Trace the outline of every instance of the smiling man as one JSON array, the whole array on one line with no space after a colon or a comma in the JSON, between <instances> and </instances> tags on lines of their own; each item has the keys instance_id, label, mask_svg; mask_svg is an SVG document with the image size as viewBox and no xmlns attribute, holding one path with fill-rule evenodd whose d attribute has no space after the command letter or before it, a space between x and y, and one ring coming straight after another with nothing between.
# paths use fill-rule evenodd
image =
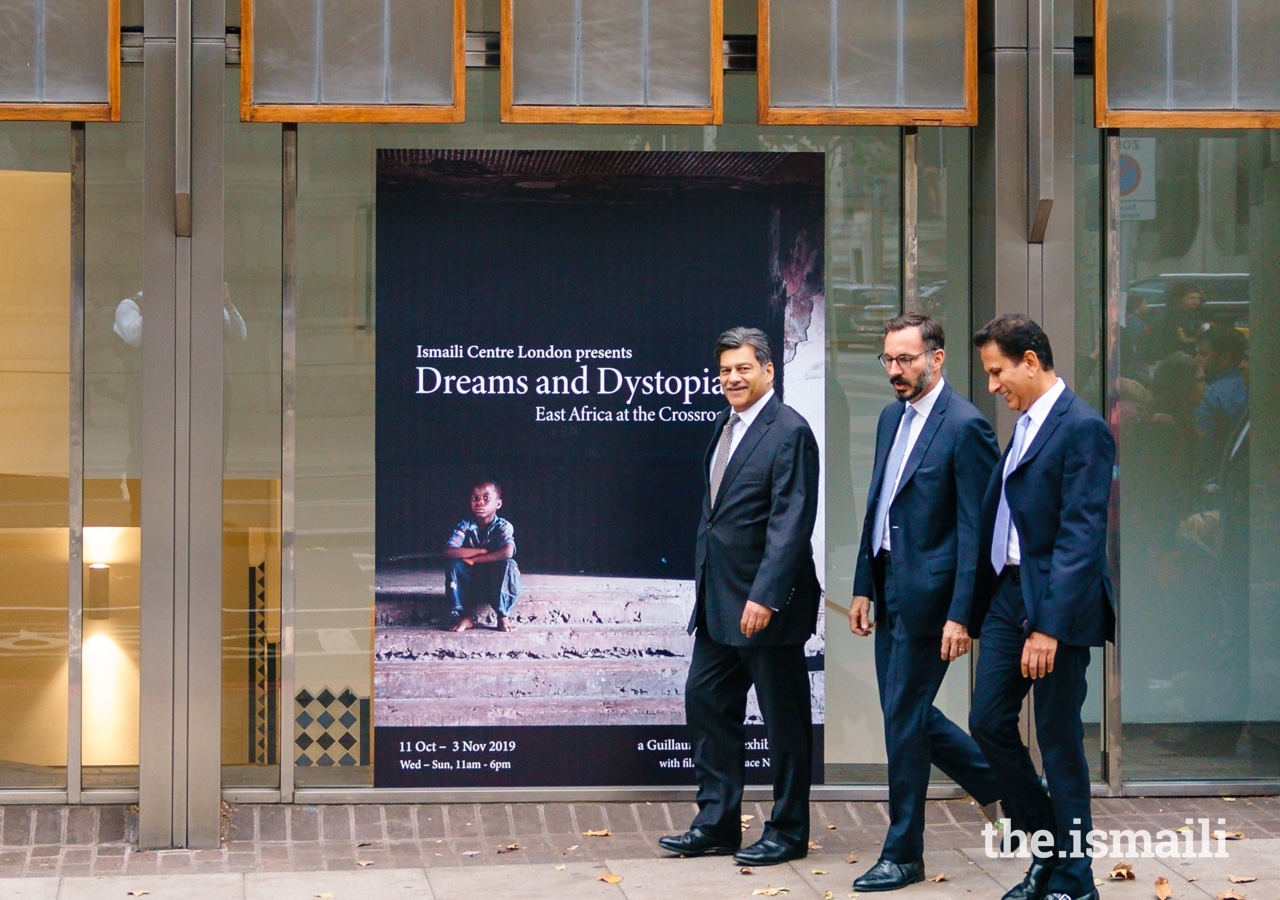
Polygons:
<instances>
[{"instance_id":1,"label":"smiling man","mask_svg":"<svg viewBox=\"0 0 1280 900\"><path fill-rule=\"evenodd\" d=\"M1053 835L1052 847L1038 849L1023 881L1005 894L1003 900L1097 900L1089 858L1081 849L1091 828L1089 769L1084 750L1082 716L1090 649L1114 638L1114 612L1107 557L1107 522L1116 444L1104 419L1071 392L1053 370L1052 348L1041 326L1024 316L1009 314L991 321L974 336L990 390L1020 415L1012 439L990 480L984 502L981 580L969 629L980 641L969 728L1001 785L1002 804L1014 828L1030 835L1042 832ZM1048 786L1046 792L1019 732L1019 714L1027 692L1033 692L1036 733Z\"/></svg>"},{"instance_id":2,"label":"smiling man","mask_svg":"<svg viewBox=\"0 0 1280 900\"><path fill-rule=\"evenodd\" d=\"M881 361L897 398L883 409L877 426L874 463L849 616L851 632L862 637L872 634L871 608L875 608L875 659L888 762L890 826L877 862L852 885L858 892L895 890L923 880L925 812L931 765L936 765L983 805L995 803L1000 790L976 743L933 704L950 663L970 651L969 621L977 570L982 498L999 451L994 431L978 410L947 385L942 373L946 353L943 326L927 315L911 312L887 321Z\"/></svg>"},{"instance_id":3,"label":"smiling man","mask_svg":"<svg viewBox=\"0 0 1280 900\"><path fill-rule=\"evenodd\" d=\"M685 690L686 719L693 745L698 811L688 832L659 839L661 848L683 856L731 853L740 865L775 865L806 856L809 838L809 797L813 744L810 690L804 643L815 630L820 592L811 545L818 501L819 457L815 437L805 419L775 396L770 343L763 331L738 327L722 333L716 345L720 384L730 406L720 414L704 463L705 493L695 549L696 604L688 628L696 638ZM741 850L741 810L745 765L745 719L748 691L754 684L767 731L773 777L774 806L759 841Z\"/></svg>"}]
</instances>

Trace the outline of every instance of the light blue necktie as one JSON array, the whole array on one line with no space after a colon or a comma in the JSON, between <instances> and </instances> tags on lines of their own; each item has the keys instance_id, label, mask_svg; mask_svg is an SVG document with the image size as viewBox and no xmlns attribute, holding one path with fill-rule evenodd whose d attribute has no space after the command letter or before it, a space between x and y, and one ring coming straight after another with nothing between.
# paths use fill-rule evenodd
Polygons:
<instances>
[{"instance_id":1,"label":"light blue necktie","mask_svg":"<svg viewBox=\"0 0 1280 900\"><path fill-rule=\"evenodd\" d=\"M1021 457L1027 429L1030 422L1029 414L1023 414L1017 421L1009 455L1004 469L1000 499L995 523L991 555L992 564L997 574L1001 573L1007 561L1011 527L1011 518L1004 485L1008 476L1017 466Z\"/></svg>"},{"instance_id":2,"label":"light blue necktie","mask_svg":"<svg viewBox=\"0 0 1280 900\"><path fill-rule=\"evenodd\" d=\"M912 404L907 404L885 468L873 526L872 539L872 556L878 555L881 551L889 508L894 496L894 489L907 447L912 422L917 413Z\"/></svg>"}]
</instances>

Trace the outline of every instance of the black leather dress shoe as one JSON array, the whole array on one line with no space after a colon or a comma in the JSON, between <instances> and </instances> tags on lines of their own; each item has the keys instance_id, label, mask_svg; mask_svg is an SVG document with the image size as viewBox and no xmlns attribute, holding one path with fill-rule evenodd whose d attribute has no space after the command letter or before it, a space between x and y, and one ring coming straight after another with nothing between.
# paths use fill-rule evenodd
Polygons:
<instances>
[{"instance_id":1,"label":"black leather dress shoe","mask_svg":"<svg viewBox=\"0 0 1280 900\"><path fill-rule=\"evenodd\" d=\"M1099 892L1095 889L1075 899L1069 894L1065 892L1056 892L1046 895L1045 900L1099 900Z\"/></svg>"},{"instance_id":2,"label":"black leather dress shoe","mask_svg":"<svg viewBox=\"0 0 1280 900\"><path fill-rule=\"evenodd\" d=\"M1002 900L1044 900L1048 892L1048 884L1054 868L1042 860L1034 859L1022 881L1003 895ZM1096 893L1093 900L1097 900Z\"/></svg>"},{"instance_id":3,"label":"black leather dress shoe","mask_svg":"<svg viewBox=\"0 0 1280 900\"><path fill-rule=\"evenodd\" d=\"M750 845L740 850L734 854L734 861L744 866L765 866L781 864L792 860L804 858L807 854L807 847L796 849L780 842L768 839L761 839Z\"/></svg>"},{"instance_id":4,"label":"black leather dress shoe","mask_svg":"<svg viewBox=\"0 0 1280 900\"><path fill-rule=\"evenodd\" d=\"M879 859L869 870L853 882L854 891L874 892L896 890L923 881L925 876L923 860L907 863L897 863L884 859Z\"/></svg>"},{"instance_id":5,"label":"black leather dress shoe","mask_svg":"<svg viewBox=\"0 0 1280 900\"><path fill-rule=\"evenodd\" d=\"M681 835L672 835L660 837L658 843L662 849L687 857L694 857L706 855L727 855L737 852L740 846L740 841L732 842L714 836L697 827L693 827L687 832Z\"/></svg>"}]
</instances>

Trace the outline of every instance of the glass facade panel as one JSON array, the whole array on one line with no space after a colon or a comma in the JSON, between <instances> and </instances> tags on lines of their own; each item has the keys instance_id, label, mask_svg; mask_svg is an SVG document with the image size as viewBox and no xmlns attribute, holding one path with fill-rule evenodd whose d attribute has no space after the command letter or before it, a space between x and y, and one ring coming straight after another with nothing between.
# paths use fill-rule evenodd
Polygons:
<instances>
[{"instance_id":1,"label":"glass facade panel","mask_svg":"<svg viewBox=\"0 0 1280 900\"><path fill-rule=\"evenodd\" d=\"M773 0L770 15L770 102L776 107L802 106L894 108L963 108L965 104L965 5L941 0L897 0L893 4L872 0Z\"/></svg>"},{"instance_id":2,"label":"glass facade panel","mask_svg":"<svg viewBox=\"0 0 1280 900\"><path fill-rule=\"evenodd\" d=\"M581 68L579 75L581 104L599 106L640 105L646 104L645 87L645 7L634 0L596 0L580 5L576 26L581 36L580 49ZM565 25L574 29L575 23L571 21Z\"/></svg>"},{"instance_id":3,"label":"glass facade panel","mask_svg":"<svg viewBox=\"0 0 1280 900\"><path fill-rule=\"evenodd\" d=\"M1172 109L1231 109L1237 107L1234 96L1233 24L1231 15L1224 15L1222 0L1179 0L1172 18L1170 37L1173 49L1170 72L1171 80L1170 96Z\"/></svg>"},{"instance_id":4,"label":"glass facade panel","mask_svg":"<svg viewBox=\"0 0 1280 900\"><path fill-rule=\"evenodd\" d=\"M710 10L708 3L687 3L682 0L649 0L650 18L648 28L648 66L647 99L650 104L664 106L710 106L710 87L707 75L711 61L709 56Z\"/></svg>"},{"instance_id":5,"label":"glass facade panel","mask_svg":"<svg viewBox=\"0 0 1280 900\"><path fill-rule=\"evenodd\" d=\"M122 121L86 125L86 281L85 288L84 533L85 591L82 785L86 788L126 788L138 786L141 473L141 335L148 302L143 295L143 180L142 67L130 66L122 70Z\"/></svg>"},{"instance_id":6,"label":"glass facade panel","mask_svg":"<svg viewBox=\"0 0 1280 900\"><path fill-rule=\"evenodd\" d=\"M382 104L450 104L453 96L453 0L383 0L371 10L370 5L325 3L320 0L257 0L254 9L254 99L256 103L377 105Z\"/></svg>"},{"instance_id":7,"label":"glass facade panel","mask_svg":"<svg viewBox=\"0 0 1280 900\"><path fill-rule=\"evenodd\" d=\"M0 102L104 103L108 100L107 30L108 8L106 3L76 4L46 0L0 0Z\"/></svg>"},{"instance_id":8,"label":"glass facade panel","mask_svg":"<svg viewBox=\"0 0 1280 900\"><path fill-rule=\"evenodd\" d=\"M0 330L0 443L0 712L12 726L0 730L0 788L65 787L67 761L69 496L71 220L70 133L69 126L6 123L0 127L0 314L6 326Z\"/></svg>"},{"instance_id":9,"label":"glass facade panel","mask_svg":"<svg viewBox=\"0 0 1280 900\"><path fill-rule=\"evenodd\" d=\"M1112 324L1120 347L1112 416L1120 432L1121 651L1124 668L1122 704L1126 780L1275 778L1280 771L1280 701L1274 688L1279 670L1271 636L1277 632L1277 570L1280 428L1273 395L1280 355L1280 242L1280 179L1275 132L1120 132L1124 165L1154 165L1154 200L1118 221L1120 293Z\"/></svg>"},{"instance_id":10,"label":"glass facade panel","mask_svg":"<svg viewBox=\"0 0 1280 900\"><path fill-rule=\"evenodd\" d=\"M224 469L223 508L223 666L222 751L224 787L278 787L281 563L280 540L281 443L281 126L239 122L237 73L228 69L226 88L226 172L223 423Z\"/></svg>"},{"instance_id":11,"label":"glass facade panel","mask_svg":"<svg viewBox=\"0 0 1280 900\"><path fill-rule=\"evenodd\" d=\"M1239 37L1239 75L1238 98L1240 107L1244 109L1280 109L1280 55L1274 49L1280 45L1280 17L1272 0L1237 0L1240 24Z\"/></svg>"},{"instance_id":12,"label":"glass facade panel","mask_svg":"<svg viewBox=\"0 0 1280 900\"><path fill-rule=\"evenodd\" d=\"M842 608L850 594L858 530L870 472L875 418L892 393L875 358L883 319L900 309L900 133L897 129L763 128L754 124L754 80L729 74L726 85L726 125L717 128L524 126L302 126L299 138L298 317L296 697L285 699L296 719L327 697L341 704L344 692L367 723L374 614L374 340L371 258L375 152L379 147L510 148L542 144L565 149L614 149L822 151L827 160L828 417L828 589L836 605L827 607L827 780L876 782L882 775L858 767L884 762L870 643L852 637ZM921 179L928 197L922 256L928 276L928 302L964 339L968 330L968 133L930 129ZM295 724L291 751L299 787L369 784L370 766L315 766L316 753L296 744L307 726ZM967 667L955 667L943 705L962 722L967 704ZM497 93L497 73L471 72L468 94L483 99ZM963 352L947 372L961 386L968 378Z\"/></svg>"},{"instance_id":13,"label":"glass facade panel","mask_svg":"<svg viewBox=\"0 0 1280 900\"><path fill-rule=\"evenodd\" d=\"M1169 101L1167 62L1169 51L1169 30L1166 23L1166 6L1164 0L1107 0L1107 82L1108 104L1111 108L1166 109Z\"/></svg>"}]
</instances>

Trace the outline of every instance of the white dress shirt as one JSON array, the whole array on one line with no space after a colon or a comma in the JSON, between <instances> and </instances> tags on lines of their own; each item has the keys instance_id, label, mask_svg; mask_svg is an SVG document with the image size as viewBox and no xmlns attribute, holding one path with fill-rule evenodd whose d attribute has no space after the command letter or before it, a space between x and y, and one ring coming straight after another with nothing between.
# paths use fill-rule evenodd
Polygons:
<instances>
[{"instance_id":1,"label":"white dress shirt","mask_svg":"<svg viewBox=\"0 0 1280 900\"><path fill-rule=\"evenodd\" d=\"M1012 452L1007 459L1002 477L1006 479L1014 471L1034 440L1052 408L1066 388L1065 383L1059 376L1052 387L1033 403L1026 413L1029 419L1019 458L1014 460ZM1021 558L1019 536L1011 517L1007 558L1007 565L1020 565Z\"/></svg>"},{"instance_id":2,"label":"white dress shirt","mask_svg":"<svg viewBox=\"0 0 1280 900\"><path fill-rule=\"evenodd\" d=\"M728 459L731 460L747 430L768 401L776 393L771 386L754 404L744 411L738 414L739 420L735 425L731 439L730 450ZM711 466L708 471L710 478L715 466L715 452L712 456Z\"/></svg>"},{"instance_id":3,"label":"white dress shirt","mask_svg":"<svg viewBox=\"0 0 1280 900\"><path fill-rule=\"evenodd\" d=\"M945 385L945 379L940 376L936 387L910 402L916 413L910 425L906 446L901 464L895 473L884 472L885 485L891 485L890 497L896 496L903 473L924 425ZM883 527L882 551L891 552L890 526L886 520ZM899 431L902 426L902 420L899 421ZM888 507L886 507L886 519L888 518ZM897 441L897 432L893 441Z\"/></svg>"}]
</instances>

